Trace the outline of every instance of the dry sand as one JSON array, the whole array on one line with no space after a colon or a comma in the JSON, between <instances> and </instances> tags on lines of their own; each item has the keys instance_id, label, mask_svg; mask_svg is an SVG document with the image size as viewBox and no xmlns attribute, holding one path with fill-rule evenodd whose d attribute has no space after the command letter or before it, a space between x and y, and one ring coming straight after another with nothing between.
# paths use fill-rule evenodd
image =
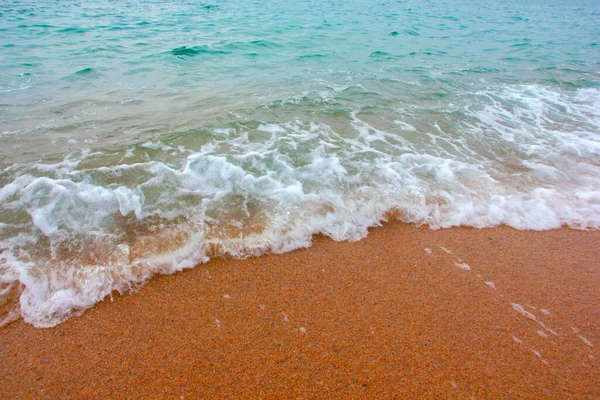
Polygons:
<instances>
[{"instance_id":1,"label":"dry sand","mask_svg":"<svg viewBox=\"0 0 600 400\"><path fill-rule=\"evenodd\" d=\"M371 231L369 238L356 243L337 243L319 236L310 249L243 260L218 260L172 276L156 277L138 292L109 299L83 314L51 329L39 330L18 321L0 330L0 398L151 398L461 398L495 399L506 398L600 398L600 231L583 232L568 229L540 232L517 231L504 227L482 230L463 228L433 231L400 223L391 223Z\"/></svg>"}]
</instances>

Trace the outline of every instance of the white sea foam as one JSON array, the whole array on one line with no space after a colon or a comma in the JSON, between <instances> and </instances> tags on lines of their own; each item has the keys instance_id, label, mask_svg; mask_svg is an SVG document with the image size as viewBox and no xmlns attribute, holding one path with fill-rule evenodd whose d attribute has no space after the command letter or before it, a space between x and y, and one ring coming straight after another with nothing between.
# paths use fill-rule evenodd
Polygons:
<instances>
[{"instance_id":1,"label":"white sea foam","mask_svg":"<svg viewBox=\"0 0 600 400\"><path fill-rule=\"evenodd\" d=\"M376 119L356 111L347 113L348 124L341 128L322 122L297 120L218 128L209 142L194 150L158 140L144 141L139 150L127 148L111 163L93 164L107 154L90 152L52 164L48 162L6 169L2 189L0 279L12 292L0 293L5 299L19 293L20 303L11 305L2 318L5 323L16 317L16 308L26 321L40 327L52 326L86 309L115 290L123 292L157 274L187 269L216 255L249 256L310 246L313 234L322 233L336 240L359 240L391 213L406 222L426 224L435 229L460 225L487 227L505 224L518 229L551 229L566 225L578 228L600 228L599 114L596 108L600 95L595 88L565 95L534 86L521 86L486 90L475 95L480 102L463 105L469 117L459 130L452 131L446 121L417 127L393 123L379 125ZM160 154L150 161L140 155L142 150L153 149ZM515 304L513 308L530 319L533 315ZM414 140L403 134L414 135L417 129L425 131ZM557 107L569 111L556 113Z\"/></svg>"},{"instance_id":2,"label":"white sea foam","mask_svg":"<svg viewBox=\"0 0 600 400\"><path fill-rule=\"evenodd\" d=\"M461 269L466 271L470 271L471 269L471 268L467 263L461 262L455 262L455 266Z\"/></svg>"}]
</instances>

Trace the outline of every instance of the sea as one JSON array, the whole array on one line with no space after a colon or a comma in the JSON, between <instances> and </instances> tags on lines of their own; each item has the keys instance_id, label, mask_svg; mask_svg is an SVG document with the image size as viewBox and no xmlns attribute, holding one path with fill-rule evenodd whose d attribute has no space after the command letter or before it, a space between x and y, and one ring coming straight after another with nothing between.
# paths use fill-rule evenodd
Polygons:
<instances>
[{"instance_id":1,"label":"sea","mask_svg":"<svg viewBox=\"0 0 600 400\"><path fill-rule=\"evenodd\" d=\"M1 0L0 11L0 326L21 319L36 327L50 327L82 312L114 293L137 289L152 276L191 268L214 257L248 257L309 247L314 234L323 234L337 241L355 241L366 237L370 228L392 219L439 229L460 226L483 228L505 225L521 230L588 229L600 229L600 2L594 0L97 0Z\"/></svg>"}]
</instances>

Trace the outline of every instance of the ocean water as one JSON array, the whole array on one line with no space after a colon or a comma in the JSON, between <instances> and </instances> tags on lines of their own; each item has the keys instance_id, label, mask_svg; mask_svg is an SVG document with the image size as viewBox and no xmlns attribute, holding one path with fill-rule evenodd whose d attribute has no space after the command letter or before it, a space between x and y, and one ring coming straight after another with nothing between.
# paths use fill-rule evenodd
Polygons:
<instances>
[{"instance_id":1,"label":"ocean water","mask_svg":"<svg viewBox=\"0 0 600 400\"><path fill-rule=\"evenodd\" d=\"M126 292L154 275L189 268L216 256L248 257L310 246L312 234L322 233L336 240L360 240L370 228L391 217L436 229L462 225L482 228L505 224L518 229L600 229L600 3L596 1L518 0L451 1L447 0L368 1L364 0L235 1L147 0L114 1L2 0L0 10L0 324L20 318L37 327L50 327L85 310L115 291Z\"/></svg>"}]
</instances>

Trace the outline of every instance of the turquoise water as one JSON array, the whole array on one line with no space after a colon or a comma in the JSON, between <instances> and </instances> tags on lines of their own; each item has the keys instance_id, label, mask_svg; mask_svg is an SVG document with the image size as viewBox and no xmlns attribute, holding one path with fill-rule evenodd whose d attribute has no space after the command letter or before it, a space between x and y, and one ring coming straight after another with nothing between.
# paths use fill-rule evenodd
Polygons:
<instances>
[{"instance_id":1,"label":"turquoise water","mask_svg":"<svg viewBox=\"0 0 600 400\"><path fill-rule=\"evenodd\" d=\"M584 230L600 228L600 4L593 1L344 1L226 1L207 3L187 1L4 1L0 7L0 266L0 308L3 324L20 317L38 327L52 326L87 309L113 291L125 292L157 273L171 273L223 254L241 257L310 246L312 234L323 233L337 240L358 240L388 216L438 229L458 225L489 227L504 224L520 229L551 229L566 225Z\"/></svg>"}]
</instances>

